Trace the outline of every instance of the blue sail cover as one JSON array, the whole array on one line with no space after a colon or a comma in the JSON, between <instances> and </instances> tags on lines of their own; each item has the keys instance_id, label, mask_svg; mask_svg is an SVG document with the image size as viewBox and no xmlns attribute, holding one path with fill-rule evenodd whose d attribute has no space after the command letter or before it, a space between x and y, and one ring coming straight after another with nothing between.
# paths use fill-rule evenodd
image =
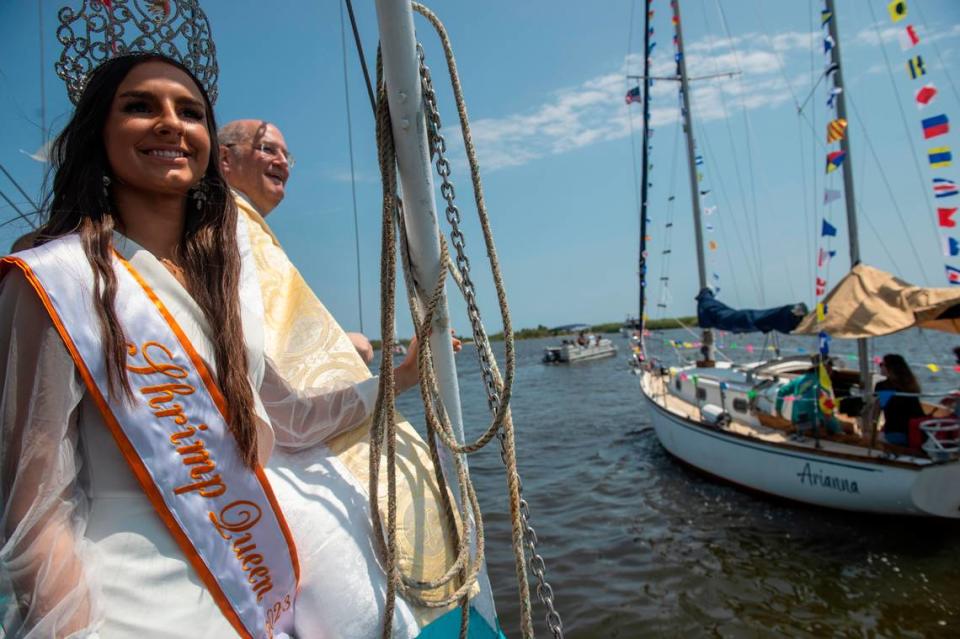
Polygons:
<instances>
[{"instance_id":1,"label":"blue sail cover","mask_svg":"<svg viewBox=\"0 0 960 639\"><path fill-rule=\"evenodd\" d=\"M703 328L715 328L736 333L753 332L759 331L765 333L775 330L784 333L791 333L807 313L807 306L802 303L761 310L739 310L733 309L715 299L713 291L708 288L703 288L697 297L698 304L697 311L699 326Z\"/></svg>"}]
</instances>

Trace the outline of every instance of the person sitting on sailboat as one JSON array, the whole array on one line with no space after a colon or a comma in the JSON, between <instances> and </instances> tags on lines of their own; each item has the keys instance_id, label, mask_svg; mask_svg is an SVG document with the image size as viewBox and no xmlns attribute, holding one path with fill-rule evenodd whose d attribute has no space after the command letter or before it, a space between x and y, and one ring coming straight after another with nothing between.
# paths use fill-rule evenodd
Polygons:
<instances>
[{"instance_id":1,"label":"person sitting on sailboat","mask_svg":"<svg viewBox=\"0 0 960 639\"><path fill-rule=\"evenodd\" d=\"M921 391L920 386L904 358L898 354L885 354L881 360L880 371L886 378L875 385L875 390L883 399L879 402L884 416L883 436L887 443L899 446L909 446L909 424L912 419L926 416L918 397ZM898 393L884 398L885 392ZM904 392L910 395L899 394Z\"/></svg>"},{"instance_id":2,"label":"person sitting on sailboat","mask_svg":"<svg viewBox=\"0 0 960 639\"><path fill-rule=\"evenodd\" d=\"M283 134L276 125L265 120L249 119L230 121L219 130L221 169L234 194L238 208L251 226L256 225L252 232L262 231L270 236L278 251L282 252L279 242L270 230L265 219L285 198L285 187L295 163L295 159L288 149ZM368 338L361 333L347 332L348 337L365 363L369 364L374 359L374 350Z\"/></svg>"},{"instance_id":3,"label":"person sitting on sailboat","mask_svg":"<svg viewBox=\"0 0 960 639\"><path fill-rule=\"evenodd\" d=\"M777 414L782 415L784 402L787 398L791 398L791 422L799 428L814 428L815 421L819 421L829 434L834 435L842 434L843 430L838 420L832 415L825 415L818 409L819 379L819 357L815 357L813 367L807 372L780 387L777 392L776 408ZM823 363L828 375L833 375L833 364L831 358L826 358Z\"/></svg>"}]
</instances>

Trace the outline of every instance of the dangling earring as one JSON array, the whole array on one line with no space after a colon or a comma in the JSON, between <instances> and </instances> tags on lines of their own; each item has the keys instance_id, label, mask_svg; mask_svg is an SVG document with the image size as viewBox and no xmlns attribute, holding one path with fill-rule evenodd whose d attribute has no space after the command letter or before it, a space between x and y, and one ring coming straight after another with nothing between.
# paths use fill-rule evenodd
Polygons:
<instances>
[{"instance_id":1,"label":"dangling earring","mask_svg":"<svg viewBox=\"0 0 960 639\"><path fill-rule=\"evenodd\" d=\"M111 179L106 175L102 175L102 189L103 195L105 199L109 199L109 188L111 184Z\"/></svg>"},{"instance_id":2,"label":"dangling earring","mask_svg":"<svg viewBox=\"0 0 960 639\"><path fill-rule=\"evenodd\" d=\"M203 178L193 190L192 197L194 201L196 210L200 211L206 202L207 197L206 190L206 183Z\"/></svg>"}]
</instances>

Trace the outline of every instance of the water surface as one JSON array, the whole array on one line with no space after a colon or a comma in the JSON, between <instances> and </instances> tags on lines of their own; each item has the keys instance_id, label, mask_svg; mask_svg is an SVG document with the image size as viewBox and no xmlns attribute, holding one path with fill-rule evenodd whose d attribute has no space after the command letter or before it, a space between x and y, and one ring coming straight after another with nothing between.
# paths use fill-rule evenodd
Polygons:
<instances>
[{"instance_id":1,"label":"water surface","mask_svg":"<svg viewBox=\"0 0 960 639\"><path fill-rule=\"evenodd\" d=\"M517 429L519 469L551 583L568 638L702 637L960 637L960 523L845 513L777 501L715 482L675 462L658 443L639 394L638 379L626 370L627 341L614 337L621 351L618 357L568 366L544 366L539 362L543 347L558 340L518 341L518 368L513 413ZM471 469L485 515L488 565L502 623L509 637L519 637L518 607L504 476L495 444L470 458ZM875 353L901 352L920 364L938 362L946 368L935 374L918 368L918 376L925 389L957 387L960 376L949 367L954 339L938 334L913 332L874 342ZM467 429L478 434L489 418L479 382L475 353L468 346L459 357ZM745 361L760 355L763 337L725 337L727 344L738 343L730 355ZM695 340L679 330L654 334L653 349L671 355L663 339ZM416 423L420 416L415 392L400 400L400 409ZM814 340L790 338L783 343L786 348L817 348ZM542 606L534 604L537 635L546 637ZM834 354L854 353L853 344L834 342Z\"/></svg>"}]
</instances>

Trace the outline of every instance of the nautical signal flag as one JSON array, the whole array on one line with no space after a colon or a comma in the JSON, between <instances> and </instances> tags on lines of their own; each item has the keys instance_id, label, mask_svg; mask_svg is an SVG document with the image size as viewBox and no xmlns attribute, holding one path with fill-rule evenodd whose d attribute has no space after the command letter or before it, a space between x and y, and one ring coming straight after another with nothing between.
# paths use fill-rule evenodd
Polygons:
<instances>
[{"instance_id":1,"label":"nautical signal flag","mask_svg":"<svg viewBox=\"0 0 960 639\"><path fill-rule=\"evenodd\" d=\"M933 178L933 190L936 198L943 198L955 196L957 195L958 191L956 184L951 180L944 178Z\"/></svg>"},{"instance_id":2,"label":"nautical signal flag","mask_svg":"<svg viewBox=\"0 0 960 639\"><path fill-rule=\"evenodd\" d=\"M826 332L820 331L818 334L818 349L821 354L825 356L829 354L829 346L831 341L831 337Z\"/></svg>"},{"instance_id":3,"label":"nautical signal flag","mask_svg":"<svg viewBox=\"0 0 960 639\"><path fill-rule=\"evenodd\" d=\"M830 236L834 237L837 236L837 228L824 219L822 221L822 225L821 236L826 237Z\"/></svg>"},{"instance_id":4,"label":"nautical signal flag","mask_svg":"<svg viewBox=\"0 0 960 639\"><path fill-rule=\"evenodd\" d=\"M925 65L922 56L918 55L913 58L910 58L907 62L907 69L912 80L926 74Z\"/></svg>"},{"instance_id":5,"label":"nautical signal flag","mask_svg":"<svg viewBox=\"0 0 960 639\"><path fill-rule=\"evenodd\" d=\"M928 154L929 163L932 168L942 168L951 166L952 162L952 155L950 147L944 146L929 149Z\"/></svg>"},{"instance_id":6,"label":"nautical signal flag","mask_svg":"<svg viewBox=\"0 0 960 639\"><path fill-rule=\"evenodd\" d=\"M718 246L717 242L713 240L708 241L708 246L710 250L717 250Z\"/></svg>"},{"instance_id":7,"label":"nautical signal flag","mask_svg":"<svg viewBox=\"0 0 960 639\"><path fill-rule=\"evenodd\" d=\"M918 89L915 95L915 98L918 108L922 109L932 101L938 92L934 84L930 83Z\"/></svg>"},{"instance_id":8,"label":"nautical signal flag","mask_svg":"<svg viewBox=\"0 0 960 639\"><path fill-rule=\"evenodd\" d=\"M831 416L834 412L836 405L831 381L823 362L819 366L819 400L820 412L825 416Z\"/></svg>"},{"instance_id":9,"label":"nautical signal flag","mask_svg":"<svg viewBox=\"0 0 960 639\"><path fill-rule=\"evenodd\" d=\"M824 321L826 316L827 308L826 304L822 303L817 303L816 308L816 316L818 321Z\"/></svg>"},{"instance_id":10,"label":"nautical signal flag","mask_svg":"<svg viewBox=\"0 0 960 639\"><path fill-rule=\"evenodd\" d=\"M847 121L842 118L838 118L828 123L827 128L827 144L832 143L843 139L845 130L847 126Z\"/></svg>"},{"instance_id":11,"label":"nautical signal flag","mask_svg":"<svg viewBox=\"0 0 960 639\"><path fill-rule=\"evenodd\" d=\"M956 238L950 237L944 237L944 255L949 256L955 256L960 255L960 242Z\"/></svg>"},{"instance_id":12,"label":"nautical signal flag","mask_svg":"<svg viewBox=\"0 0 960 639\"><path fill-rule=\"evenodd\" d=\"M923 119L922 124L924 138L928 139L949 133L949 122L948 118L944 113L943 114Z\"/></svg>"},{"instance_id":13,"label":"nautical signal flag","mask_svg":"<svg viewBox=\"0 0 960 639\"><path fill-rule=\"evenodd\" d=\"M843 193L839 190L829 189L825 189L824 196L824 204L828 204L833 201L840 199Z\"/></svg>"},{"instance_id":14,"label":"nautical signal flag","mask_svg":"<svg viewBox=\"0 0 960 639\"><path fill-rule=\"evenodd\" d=\"M953 228L956 226L956 222L952 219L954 214L956 214L958 207L948 208L940 207L942 208L938 208L938 223L940 227L947 228Z\"/></svg>"},{"instance_id":15,"label":"nautical signal flag","mask_svg":"<svg viewBox=\"0 0 960 639\"><path fill-rule=\"evenodd\" d=\"M918 44L920 40L915 28L913 25L908 25L900 35L900 43L902 50L908 50Z\"/></svg>"},{"instance_id":16,"label":"nautical signal flag","mask_svg":"<svg viewBox=\"0 0 960 639\"><path fill-rule=\"evenodd\" d=\"M824 37L823 44L824 50L824 54L829 53L833 49L834 45L834 41L832 37L828 33Z\"/></svg>"},{"instance_id":17,"label":"nautical signal flag","mask_svg":"<svg viewBox=\"0 0 960 639\"><path fill-rule=\"evenodd\" d=\"M641 102L640 91L640 87L638 86L633 88L628 91L625 97L625 101L628 105L634 102Z\"/></svg>"},{"instance_id":18,"label":"nautical signal flag","mask_svg":"<svg viewBox=\"0 0 960 639\"><path fill-rule=\"evenodd\" d=\"M816 281L816 285L815 294L818 296L823 295L825 292L826 280L817 276Z\"/></svg>"},{"instance_id":19,"label":"nautical signal flag","mask_svg":"<svg viewBox=\"0 0 960 639\"><path fill-rule=\"evenodd\" d=\"M888 4L888 10L892 22L896 23L903 19L907 16L907 8L905 0L894 0Z\"/></svg>"},{"instance_id":20,"label":"nautical signal flag","mask_svg":"<svg viewBox=\"0 0 960 639\"><path fill-rule=\"evenodd\" d=\"M828 261L836 255L836 251L828 250L822 248L819 249L818 262L818 268L822 268Z\"/></svg>"},{"instance_id":21,"label":"nautical signal flag","mask_svg":"<svg viewBox=\"0 0 960 639\"><path fill-rule=\"evenodd\" d=\"M945 268L948 281L951 285L960 285L960 269L955 268L948 265L946 265Z\"/></svg>"},{"instance_id":22,"label":"nautical signal flag","mask_svg":"<svg viewBox=\"0 0 960 639\"><path fill-rule=\"evenodd\" d=\"M840 167L844 161L846 153L843 151L833 151L827 155L826 170L828 174Z\"/></svg>"},{"instance_id":23,"label":"nautical signal flag","mask_svg":"<svg viewBox=\"0 0 960 639\"><path fill-rule=\"evenodd\" d=\"M825 25L829 22L833 15L832 11L825 10L821 10L821 26Z\"/></svg>"},{"instance_id":24,"label":"nautical signal flag","mask_svg":"<svg viewBox=\"0 0 960 639\"><path fill-rule=\"evenodd\" d=\"M842 87L834 87L830 89L828 98L826 104L828 108L833 108L835 104L836 97L842 93Z\"/></svg>"}]
</instances>

